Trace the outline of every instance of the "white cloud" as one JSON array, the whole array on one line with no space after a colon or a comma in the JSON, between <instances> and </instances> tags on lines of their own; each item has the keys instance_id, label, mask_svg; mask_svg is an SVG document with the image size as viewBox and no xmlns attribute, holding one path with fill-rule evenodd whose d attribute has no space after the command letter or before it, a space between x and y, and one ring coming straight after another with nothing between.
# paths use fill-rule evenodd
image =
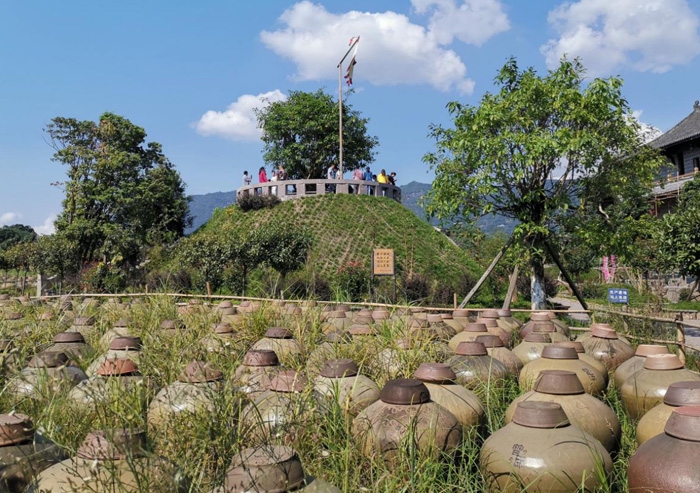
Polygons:
<instances>
[{"instance_id":1,"label":"white cloud","mask_svg":"<svg viewBox=\"0 0 700 493\"><path fill-rule=\"evenodd\" d=\"M642 110L636 110L632 112L632 118L637 121L640 127L638 133L644 143L648 143L652 141L658 137L663 133L660 129L656 127L643 122L640 119L643 112Z\"/></svg>"},{"instance_id":2,"label":"white cloud","mask_svg":"<svg viewBox=\"0 0 700 493\"><path fill-rule=\"evenodd\" d=\"M454 38L477 45L482 44L491 36L508 28L508 20L496 0L466 0L458 6L455 0L414 0L414 7L419 14L431 14L429 28L411 22L406 15L390 11L378 13L351 11L337 14L329 12L322 6L305 0L284 11L279 20L283 26L275 31L264 31L260 34L262 42L278 55L291 60L296 64L295 79L301 81L337 78L337 65L351 37L360 35L361 39L355 72L355 79L382 86L402 84L428 84L442 91L454 89L469 95L474 89L474 81L466 76L467 68L458 55L444 46L452 42Z\"/></svg>"},{"instance_id":3,"label":"white cloud","mask_svg":"<svg viewBox=\"0 0 700 493\"><path fill-rule=\"evenodd\" d=\"M231 103L225 111L208 110L194 125L198 133L205 136L218 135L232 140L247 141L254 141L260 138L261 132L257 125L257 121L254 110L261 108L272 102L286 101L286 95L277 89L256 95L242 95L235 102Z\"/></svg>"},{"instance_id":4,"label":"white cloud","mask_svg":"<svg viewBox=\"0 0 700 493\"><path fill-rule=\"evenodd\" d=\"M676 65L687 63L700 53L699 19L689 6L687 0L580 0L573 3L565 3L548 13L548 21L559 34L559 38L550 40L540 48L549 68L556 67L562 55L578 56L588 69L590 75L609 75L614 71L624 67L639 71L666 72Z\"/></svg>"},{"instance_id":5,"label":"white cloud","mask_svg":"<svg viewBox=\"0 0 700 493\"><path fill-rule=\"evenodd\" d=\"M0 226L16 224L17 220L21 218L21 214L13 212L8 212L0 214Z\"/></svg>"},{"instance_id":6,"label":"white cloud","mask_svg":"<svg viewBox=\"0 0 700 493\"><path fill-rule=\"evenodd\" d=\"M498 0L464 0L460 5L454 0L412 0L412 3L418 14L432 13L429 24L429 31L438 43L445 45L452 43L455 37L462 42L479 46L495 35L508 30L510 26L509 20Z\"/></svg>"},{"instance_id":7,"label":"white cloud","mask_svg":"<svg viewBox=\"0 0 700 493\"><path fill-rule=\"evenodd\" d=\"M54 223L57 218L57 214L49 214L41 225L37 226L33 226L33 228L38 235L49 235L55 233L55 228Z\"/></svg>"}]
</instances>

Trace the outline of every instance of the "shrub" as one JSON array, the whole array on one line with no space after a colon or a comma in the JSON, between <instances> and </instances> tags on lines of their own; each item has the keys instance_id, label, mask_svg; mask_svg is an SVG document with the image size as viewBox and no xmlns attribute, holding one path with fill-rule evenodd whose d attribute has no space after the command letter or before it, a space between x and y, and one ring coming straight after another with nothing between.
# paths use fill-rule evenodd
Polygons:
<instances>
[{"instance_id":1,"label":"shrub","mask_svg":"<svg viewBox=\"0 0 700 493\"><path fill-rule=\"evenodd\" d=\"M245 212L252 210L257 210L265 208L272 208L282 202L276 195L246 195L237 199L237 205Z\"/></svg>"},{"instance_id":2,"label":"shrub","mask_svg":"<svg viewBox=\"0 0 700 493\"><path fill-rule=\"evenodd\" d=\"M334 281L334 287L348 298L349 301L362 301L369 295L370 281L370 273L368 268L360 261L350 261L343 264L337 271Z\"/></svg>"},{"instance_id":3,"label":"shrub","mask_svg":"<svg viewBox=\"0 0 700 493\"><path fill-rule=\"evenodd\" d=\"M418 273L411 273L402 279L402 285L403 291L406 301L411 302L418 301L422 301L428 298L430 294L430 284L426 276Z\"/></svg>"},{"instance_id":4,"label":"shrub","mask_svg":"<svg viewBox=\"0 0 700 493\"><path fill-rule=\"evenodd\" d=\"M431 305L438 306L451 306L453 303L453 297L455 292L456 292L453 286L438 281L435 285L432 292L431 297Z\"/></svg>"}]
</instances>

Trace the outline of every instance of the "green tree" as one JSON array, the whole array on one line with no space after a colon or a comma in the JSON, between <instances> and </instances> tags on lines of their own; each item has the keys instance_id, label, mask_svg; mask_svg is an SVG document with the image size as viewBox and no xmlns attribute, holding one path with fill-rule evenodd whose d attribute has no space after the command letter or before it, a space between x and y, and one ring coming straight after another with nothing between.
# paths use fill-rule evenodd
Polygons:
<instances>
[{"instance_id":1,"label":"green tree","mask_svg":"<svg viewBox=\"0 0 700 493\"><path fill-rule=\"evenodd\" d=\"M18 224L0 227L0 250L5 250L18 243L33 241L37 238L37 234L30 226Z\"/></svg>"},{"instance_id":2,"label":"green tree","mask_svg":"<svg viewBox=\"0 0 700 493\"><path fill-rule=\"evenodd\" d=\"M73 118L56 117L45 129L54 150L53 160L67 166L67 181L63 183L65 194L62 212L55 222L57 234L77 245L81 263L99 259L132 265L137 262L144 247L161 242L171 242L181 236L190 223L188 199L185 194L185 186L173 165L162 152L161 145L155 142L146 143L146 132L123 117L110 113L103 113L98 122L80 121Z\"/></svg>"},{"instance_id":3,"label":"green tree","mask_svg":"<svg viewBox=\"0 0 700 493\"><path fill-rule=\"evenodd\" d=\"M694 180L684 185L676 211L663 216L657 244L661 258L670 269L677 269L681 275L694 277L697 281L700 277L700 181ZM689 298L693 295L690 291Z\"/></svg>"},{"instance_id":4,"label":"green tree","mask_svg":"<svg viewBox=\"0 0 700 493\"><path fill-rule=\"evenodd\" d=\"M285 279L288 274L301 268L305 265L308 254L312 244L312 236L306 231L297 229L281 225L268 225L264 230L260 239L259 249L264 255L262 263L278 272L282 279L282 290L284 286Z\"/></svg>"},{"instance_id":5,"label":"green tree","mask_svg":"<svg viewBox=\"0 0 700 493\"><path fill-rule=\"evenodd\" d=\"M532 68L520 70L515 59L510 59L499 72L495 80L500 89L498 93L484 95L478 107L456 102L449 103L448 108L453 118L454 128L431 125L430 132L437 144L437 149L423 158L437 174L427 201L427 212L440 218L460 216L473 221L484 215L496 213L519 221L515 231L516 244L531 269L532 306L536 309L545 307L544 266L552 235L558 228L556 220L561 213L586 202L585 194L603 184L612 191L634 178L639 186L649 188L659 161L640 151L642 144L636 123L621 92L622 82L619 78L594 79L584 87L584 69L578 60L570 61L564 58L557 69L541 77Z\"/></svg>"},{"instance_id":6,"label":"green tree","mask_svg":"<svg viewBox=\"0 0 700 493\"><path fill-rule=\"evenodd\" d=\"M179 253L178 258L183 264L195 269L202 282L202 288L209 282L212 290L216 290L220 286L222 273L230 261L231 254L227 242L221 240L219 236L211 234L201 234L181 240L178 250Z\"/></svg>"},{"instance_id":7,"label":"green tree","mask_svg":"<svg viewBox=\"0 0 700 493\"><path fill-rule=\"evenodd\" d=\"M338 103L328 94L321 90L314 93L298 91L292 91L286 101L272 103L256 112L259 126L263 131L262 139L265 144L263 158L268 165L274 166L283 165L290 179L314 179L325 178L328 167L339 162L339 130ZM367 126L369 119L360 117L360 113L343 101L343 170L351 170L368 165L373 162L378 139L368 134Z\"/></svg>"}]
</instances>

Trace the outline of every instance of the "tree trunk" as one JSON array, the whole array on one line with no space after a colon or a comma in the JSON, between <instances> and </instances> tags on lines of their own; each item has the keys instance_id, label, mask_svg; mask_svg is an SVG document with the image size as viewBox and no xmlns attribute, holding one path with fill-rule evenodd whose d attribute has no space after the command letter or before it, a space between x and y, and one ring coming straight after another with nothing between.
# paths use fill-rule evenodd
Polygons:
<instances>
[{"instance_id":1,"label":"tree trunk","mask_svg":"<svg viewBox=\"0 0 700 493\"><path fill-rule=\"evenodd\" d=\"M689 301L692 301L694 293L698 285L698 277L696 277L688 292L687 299L685 300Z\"/></svg>"},{"instance_id":2,"label":"tree trunk","mask_svg":"<svg viewBox=\"0 0 700 493\"><path fill-rule=\"evenodd\" d=\"M544 269L544 261L540 258L534 257L531 261L532 274L531 275L531 310L542 310L546 309L546 305L545 282L544 278L545 274Z\"/></svg>"}]
</instances>

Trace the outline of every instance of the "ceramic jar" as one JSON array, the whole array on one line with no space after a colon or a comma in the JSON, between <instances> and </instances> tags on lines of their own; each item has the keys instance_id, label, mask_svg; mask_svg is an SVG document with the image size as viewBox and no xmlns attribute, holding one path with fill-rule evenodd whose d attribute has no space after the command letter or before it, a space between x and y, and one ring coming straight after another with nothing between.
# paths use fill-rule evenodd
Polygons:
<instances>
[{"instance_id":1,"label":"ceramic jar","mask_svg":"<svg viewBox=\"0 0 700 493\"><path fill-rule=\"evenodd\" d=\"M233 345L235 341L236 333L230 324L221 322L213 325L211 333L205 336L200 340L200 344L209 352L213 352L223 354L231 354L234 350Z\"/></svg>"},{"instance_id":2,"label":"ceramic jar","mask_svg":"<svg viewBox=\"0 0 700 493\"><path fill-rule=\"evenodd\" d=\"M87 406L103 406L116 401L138 408L147 401L148 383L140 373L136 364L130 359L115 359L107 359L89 379L83 381L71 390L69 397L75 404Z\"/></svg>"},{"instance_id":3,"label":"ceramic jar","mask_svg":"<svg viewBox=\"0 0 700 493\"><path fill-rule=\"evenodd\" d=\"M595 438L570 422L562 407L555 402L525 401L518 404L512 416L512 421L489 437L482 446L479 459L480 467L490 491L495 492L520 492L525 484L528 491L574 493L582 487L586 491L593 491L602 485L597 471L601 468L607 476L612 472L612 461L607 451Z\"/></svg>"},{"instance_id":4,"label":"ceramic jar","mask_svg":"<svg viewBox=\"0 0 700 493\"><path fill-rule=\"evenodd\" d=\"M93 317L80 316L74 319L71 326L67 330L70 332L80 332L84 337L88 337L94 333L96 329L95 325L95 321Z\"/></svg>"},{"instance_id":5,"label":"ceramic jar","mask_svg":"<svg viewBox=\"0 0 700 493\"><path fill-rule=\"evenodd\" d=\"M524 326L521 330L521 337L524 339L529 333L539 333L548 335L553 342L564 342L569 341L569 337L561 332L557 327L557 326L550 321L537 321L528 326Z\"/></svg>"},{"instance_id":6,"label":"ceramic jar","mask_svg":"<svg viewBox=\"0 0 700 493\"><path fill-rule=\"evenodd\" d=\"M600 361L605 365L609 372L613 372L623 363L634 356L635 350L626 342L619 339L618 335L614 330L602 329L594 325L591 329L591 335L590 337L580 341L583 345L587 354Z\"/></svg>"},{"instance_id":7,"label":"ceramic jar","mask_svg":"<svg viewBox=\"0 0 700 493\"><path fill-rule=\"evenodd\" d=\"M157 429L176 416L187 414L191 415L201 412L214 413L214 403L216 396L222 387L223 375L220 371L203 362L193 361L187 365L178 377L178 380L160 390L150 404L148 408L147 420L150 429Z\"/></svg>"},{"instance_id":8,"label":"ceramic jar","mask_svg":"<svg viewBox=\"0 0 700 493\"><path fill-rule=\"evenodd\" d=\"M355 416L365 408L379 399L380 391L376 383L367 377L360 374L357 366L351 359L333 359L325 361L320 370L320 374L314 380L314 396L321 412L326 413L331 411L334 402L346 415Z\"/></svg>"},{"instance_id":9,"label":"ceramic jar","mask_svg":"<svg viewBox=\"0 0 700 493\"><path fill-rule=\"evenodd\" d=\"M449 365L441 363L421 363L415 373L414 378L423 382L430 394L430 399L452 413L462 426L465 438L473 430L478 428L485 421L485 412L482 402L475 393L456 383L456 375Z\"/></svg>"},{"instance_id":10,"label":"ceramic jar","mask_svg":"<svg viewBox=\"0 0 700 493\"><path fill-rule=\"evenodd\" d=\"M66 458L66 454L53 442L39 433L35 432L33 424L28 416L21 414L0 414L0 491L7 493L22 492L35 478L38 473L56 463Z\"/></svg>"},{"instance_id":11,"label":"ceramic jar","mask_svg":"<svg viewBox=\"0 0 700 493\"><path fill-rule=\"evenodd\" d=\"M266 349L273 350L282 363L291 365L301 354L301 345L293 338L293 334L287 329L282 327L271 327L266 330L265 336L254 344L251 349L257 349L255 350Z\"/></svg>"},{"instance_id":12,"label":"ceramic jar","mask_svg":"<svg viewBox=\"0 0 700 493\"><path fill-rule=\"evenodd\" d=\"M506 369L514 376L518 376L523 364L511 351L504 347L503 341L498 337L491 334L478 336L475 341L483 343L487 350L488 354L505 365Z\"/></svg>"},{"instance_id":13,"label":"ceramic jar","mask_svg":"<svg viewBox=\"0 0 700 493\"><path fill-rule=\"evenodd\" d=\"M570 347L575 349L578 355L579 359L589 364L598 370L602 374L607 375L608 373L607 367L600 361L594 358L590 355L585 352L585 349L582 343L578 341L559 341L552 344L553 346L564 347Z\"/></svg>"},{"instance_id":14,"label":"ceramic jar","mask_svg":"<svg viewBox=\"0 0 700 493\"><path fill-rule=\"evenodd\" d=\"M524 364L539 358L544 347L551 344L551 337L547 334L531 332L525 336L522 342L513 348L512 353Z\"/></svg>"},{"instance_id":15,"label":"ceramic jar","mask_svg":"<svg viewBox=\"0 0 700 493\"><path fill-rule=\"evenodd\" d=\"M655 406L663 401L664 396L671 383L683 381L700 381L700 374L684 368L683 364L676 354L647 355L643 368L626 379L620 389L623 406L631 417L638 419Z\"/></svg>"},{"instance_id":16,"label":"ceramic jar","mask_svg":"<svg viewBox=\"0 0 700 493\"><path fill-rule=\"evenodd\" d=\"M129 337L134 335L131 330L131 321L126 318L121 318L113 324L113 327L100 337L99 344L101 348L109 347L110 342L118 337Z\"/></svg>"},{"instance_id":17,"label":"ceramic jar","mask_svg":"<svg viewBox=\"0 0 700 493\"><path fill-rule=\"evenodd\" d=\"M325 361L342 357L344 353L349 353L352 341L352 337L347 331L337 331L330 332L325 335L325 341L313 350L307 359L306 369L309 376L314 377L318 374Z\"/></svg>"},{"instance_id":18,"label":"ceramic jar","mask_svg":"<svg viewBox=\"0 0 700 493\"><path fill-rule=\"evenodd\" d=\"M371 364L391 378L395 378L406 374L406 369L411 366L417 361L422 361L429 359L443 362L453 354L447 345L439 341L435 341L429 338L417 336L414 332L411 336L400 339L392 343L392 346L381 350L375 357Z\"/></svg>"},{"instance_id":19,"label":"ceramic jar","mask_svg":"<svg viewBox=\"0 0 700 493\"><path fill-rule=\"evenodd\" d=\"M662 403L654 407L643 416L638 423L636 431L637 443L640 445L657 435L662 434L665 426L674 409L683 406L696 406L700 405L700 381L683 381L670 384L664 397Z\"/></svg>"},{"instance_id":20,"label":"ceramic jar","mask_svg":"<svg viewBox=\"0 0 700 493\"><path fill-rule=\"evenodd\" d=\"M477 336L489 334L485 324L482 323L470 322L465 324L463 330L452 337L448 343L449 348L456 352L458 345L462 342L471 342L475 340Z\"/></svg>"},{"instance_id":21,"label":"ceramic jar","mask_svg":"<svg viewBox=\"0 0 700 493\"><path fill-rule=\"evenodd\" d=\"M489 355L483 343L475 342L461 342L457 348L456 355L447 360L446 364L450 366L456 375L457 383L468 389L473 390L480 386L499 386L503 385L503 381L508 377L509 373L505 366L499 361Z\"/></svg>"},{"instance_id":22,"label":"ceramic jar","mask_svg":"<svg viewBox=\"0 0 700 493\"><path fill-rule=\"evenodd\" d=\"M575 372L582 384L586 392L592 395L597 396L601 395L607 386L607 373L602 374L592 366L580 360L575 349L568 347L558 347L551 345L543 349L542 357L526 364L521 371L519 380L520 388L527 391L532 389L541 371L546 370L562 370Z\"/></svg>"},{"instance_id":23,"label":"ceramic jar","mask_svg":"<svg viewBox=\"0 0 700 493\"><path fill-rule=\"evenodd\" d=\"M179 319L166 319L161 323L160 328L160 334L161 334L167 337L178 337L186 330L186 326L185 322Z\"/></svg>"},{"instance_id":24,"label":"ceramic jar","mask_svg":"<svg viewBox=\"0 0 700 493\"><path fill-rule=\"evenodd\" d=\"M482 323L486 326L487 330L490 334L498 336L503 342L504 346L509 347L511 346L512 338L511 334L506 330L500 327L496 319L479 317L476 320L477 323Z\"/></svg>"},{"instance_id":25,"label":"ceramic jar","mask_svg":"<svg viewBox=\"0 0 700 493\"><path fill-rule=\"evenodd\" d=\"M533 312L530 317L530 320L521 327L520 332L521 339L523 338L539 324L546 324L543 326L547 326L550 324L554 327L556 332L564 336L565 336L568 341L569 334L568 327L564 324L559 324L555 323L553 317L547 312Z\"/></svg>"},{"instance_id":26,"label":"ceramic jar","mask_svg":"<svg viewBox=\"0 0 700 493\"><path fill-rule=\"evenodd\" d=\"M459 324L463 326L467 324L475 321L475 317L470 315L469 310L465 309L457 309L452 312L452 319L455 324Z\"/></svg>"},{"instance_id":27,"label":"ceramic jar","mask_svg":"<svg viewBox=\"0 0 700 493\"><path fill-rule=\"evenodd\" d=\"M516 398L508 407L505 414L505 422L510 423L517 407L520 402L529 401L541 401L554 402L560 404L570 422L595 437L611 455L618 449L622 433L620 421L614 411L600 400L586 393L580 381L574 372L558 370L543 370L540 374L532 390Z\"/></svg>"},{"instance_id":28,"label":"ceramic jar","mask_svg":"<svg viewBox=\"0 0 700 493\"><path fill-rule=\"evenodd\" d=\"M323 480L314 478L305 474L300 460L296 452L291 447L276 445L254 448L245 448L235 455L225 476L223 486L215 489L211 493L276 492L283 493L289 492L320 493L341 493L340 489Z\"/></svg>"},{"instance_id":29,"label":"ceramic jar","mask_svg":"<svg viewBox=\"0 0 700 493\"><path fill-rule=\"evenodd\" d=\"M142 343L140 337L128 336L115 338L111 341L108 350L103 354L99 356L90 364L86 370L87 377L94 376L100 366L110 359L129 359L138 365L142 352Z\"/></svg>"},{"instance_id":30,"label":"ceramic jar","mask_svg":"<svg viewBox=\"0 0 700 493\"><path fill-rule=\"evenodd\" d=\"M93 349L86 343L83 335L79 332L62 332L55 335L52 340L53 344L46 349L46 351L53 352L63 352L70 358L78 360L84 359L93 353Z\"/></svg>"},{"instance_id":31,"label":"ceramic jar","mask_svg":"<svg viewBox=\"0 0 700 493\"><path fill-rule=\"evenodd\" d=\"M146 446L145 433L121 429L114 430L96 431L89 433L79 448L75 457L63 461L50 467L39 474L36 483L30 486L26 493L38 493L42 492L61 493L115 492L134 493L145 491L160 492L189 492L189 482L178 470L176 466L166 459L148 454L145 450Z\"/></svg>"},{"instance_id":32,"label":"ceramic jar","mask_svg":"<svg viewBox=\"0 0 700 493\"><path fill-rule=\"evenodd\" d=\"M281 369L277 355L273 350L250 350L246 353L240 366L235 370L234 379L237 389L247 395L249 399L254 400L269 388L271 382Z\"/></svg>"},{"instance_id":33,"label":"ceramic jar","mask_svg":"<svg viewBox=\"0 0 700 493\"><path fill-rule=\"evenodd\" d=\"M607 331L614 331L613 325L606 323L595 323L590 326L589 330L578 336L575 340L582 342L592 337L597 333L599 334L603 334ZM619 334L617 334L618 339L621 340L631 346L630 341L623 336Z\"/></svg>"},{"instance_id":34,"label":"ceramic jar","mask_svg":"<svg viewBox=\"0 0 700 493\"><path fill-rule=\"evenodd\" d=\"M288 443L303 425L301 421L302 416L309 406L308 393L303 393L308 383L307 377L292 370L282 370L271 380L269 388L257 397L253 403L244 408L240 418L241 434L249 443L256 444L277 442Z\"/></svg>"},{"instance_id":35,"label":"ceramic jar","mask_svg":"<svg viewBox=\"0 0 700 493\"><path fill-rule=\"evenodd\" d=\"M78 367L69 366L69 359L65 353L51 352L42 352L33 357L19 374L8 383L8 392L20 397L31 398L41 398L47 392L60 392L68 390L86 379L87 375Z\"/></svg>"},{"instance_id":36,"label":"ceramic jar","mask_svg":"<svg viewBox=\"0 0 700 493\"><path fill-rule=\"evenodd\" d=\"M323 329L325 333L338 330L345 330L350 327L353 323L352 318L348 317L345 311L341 310L335 310L326 313L325 319L325 323Z\"/></svg>"},{"instance_id":37,"label":"ceramic jar","mask_svg":"<svg viewBox=\"0 0 700 493\"><path fill-rule=\"evenodd\" d=\"M700 406L685 406L674 409L665 426L664 433L650 439L640 446L629 460L628 475L628 484L630 492L675 492L694 493L700 491L700 469L697 465L698 456L700 456Z\"/></svg>"},{"instance_id":38,"label":"ceramic jar","mask_svg":"<svg viewBox=\"0 0 700 493\"><path fill-rule=\"evenodd\" d=\"M379 457L389 463L398 459L402 453L401 446L407 439L412 438L414 447L423 454L436 460L444 453L448 453L454 450L460 445L462 438L461 425L454 415L430 399L430 393L423 382L413 379L396 379L387 382L381 392L380 399L365 409L355 418L352 428L353 437L364 455L370 457Z\"/></svg>"},{"instance_id":39,"label":"ceramic jar","mask_svg":"<svg viewBox=\"0 0 700 493\"><path fill-rule=\"evenodd\" d=\"M431 330L436 334L436 338L441 340L448 341L458 332L454 328L445 322L440 314L428 314L426 318Z\"/></svg>"},{"instance_id":40,"label":"ceramic jar","mask_svg":"<svg viewBox=\"0 0 700 493\"><path fill-rule=\"evenodd\" d=\"M512 334L518 332L522 326L522 322L518 319L512 316L511 310L507 308L503 308L497 310L500 320L508 327L508 329Z\"/></svg>"},{"instance_id":41,"label":"ceramic jar","mask_svg":"<svg viewBox=\"0 0 700 493\"><path fill-rule=\"evenodd\" d=\"M653 345L641 344L636 347L634 356L621 364L614 372L614 384L619 389L627 378L638 371L642 369L647 356L654 354L669 354L668 348L666 346L658 345Z\"/></svg>"},{"instance_id":42,"label":"ceramic jar","mask_svg":"<svg viewBox=\"0 0 700 493\"><path fill-rule=\"evenodd\" d=\"M487 319L491 319L497 322L498 326L502 329L506 331L510 335L512 335L514 327L512 323L508 323L502 320L499 314L499 311L495 309L485 309L480 314L480 318Z\"/></svg>"}]
</instances>

